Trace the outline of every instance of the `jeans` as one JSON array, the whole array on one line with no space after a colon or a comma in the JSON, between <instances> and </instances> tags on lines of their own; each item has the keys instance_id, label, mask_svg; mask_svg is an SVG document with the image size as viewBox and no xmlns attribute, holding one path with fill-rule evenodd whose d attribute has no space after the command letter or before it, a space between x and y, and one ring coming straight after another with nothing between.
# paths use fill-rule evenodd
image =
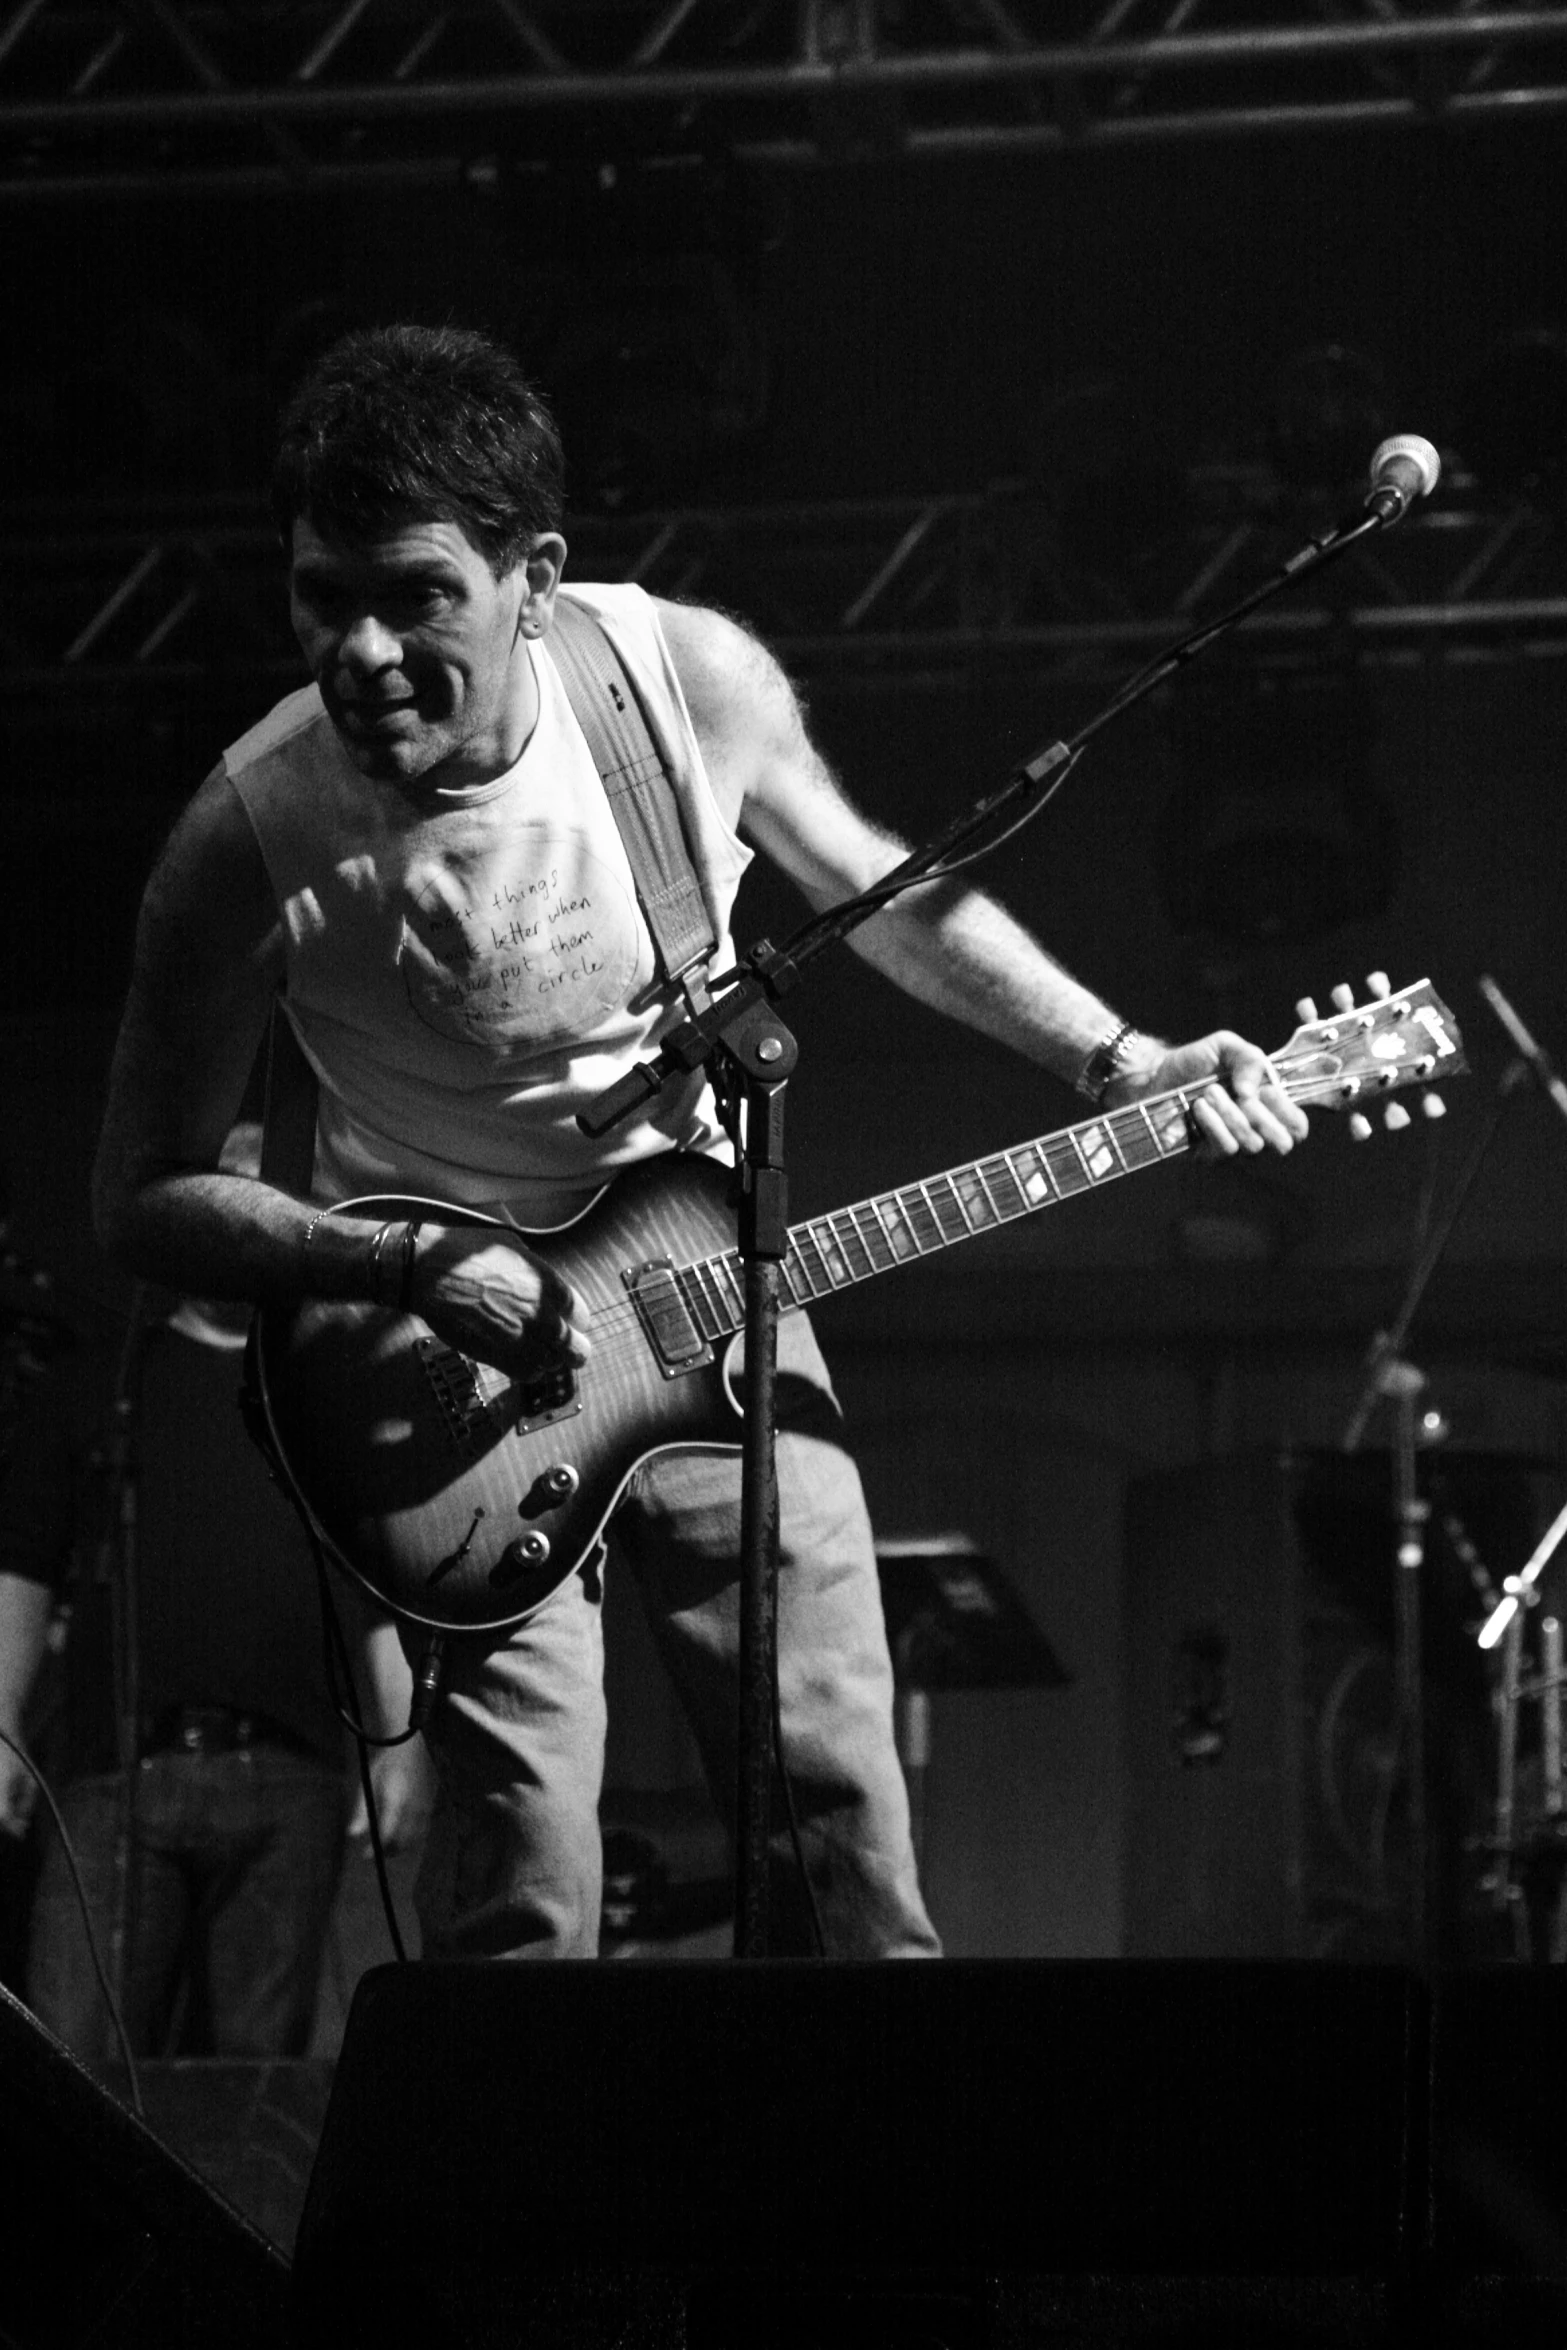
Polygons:
<instances>
[{"instance_id":1,"label":"jeans","mask_svg":"<svg viewBox=\"0 0 1567 2350\"><path fill-rule=\"evenodd\" d=\"M596 1553L504 1642L454 1638L447 1651L440 1696L426 1731L442 1783L416 1894L426 1957L589 1957L598 1953L602 1869L598 1811L604 1750L602 1575L627 1570L636 1580L655 1644L694 1732L720 1818L733 1819L736 1764L740 1465L738 1455L708 1451L656 1455L638 1467L610 1527L609 1554ZM906 1791L892 1732L892 1681L872 1539L857 1471L843 1447L827 1373L804 1316L780 1323L778 1467L781 1523L778 1650L783 1746L810 1886L829 1957L938 1956L940 1948L917 1886ZM813 1954L812 1923L775 1793L769 1939L776 1954Z\"/></svg>"},{"instance_id":2,"label":"jeans","mask_svg":"<svg viewBox=\"0 0 1567 2350\"><path fill-rule=\"evenodd\" d=\"M121 2006L133 2054L274 2058L303 2055L308 2048L323 1947L344 1854L345 1774L276 1744L225 1753L159 1752L139 1762ZM50 1836L34 1909L28 1972L28 2001L41 2020L87 2064L99 2068L118 2059L118 2047L90 1959L71 1878L57 1837ZM123 1782L113 1775L82 1779L65 1789L60 1805L82 1871L95 1934L111 1980Z\"/></svg>"}]
</instances>

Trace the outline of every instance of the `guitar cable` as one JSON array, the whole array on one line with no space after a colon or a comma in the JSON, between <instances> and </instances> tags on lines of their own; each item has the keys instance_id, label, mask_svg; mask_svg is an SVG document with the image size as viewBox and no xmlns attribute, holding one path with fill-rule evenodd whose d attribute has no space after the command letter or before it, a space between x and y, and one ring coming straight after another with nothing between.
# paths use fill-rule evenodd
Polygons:
<instances>
[{"instance_id":1,"label":"guitar cable","mask_svg":"<svg viewBox=\"0 0 1567 2350\"><path fill-rule=\"evenodd\" d=\"M431 1693L416 1685L411 1718L405 1730L385 1737L371 1732L360 1718L347 1642L333 1601L323 1531L273 1432L266 1402L259 1344L259 1319L254 1319L246 1346L238 1402L246 1428L261 1452L278 1487L293 1508L304 1530L316 1571L322 1631L324 1681L332 1709L354 1739L372 1854L384 1914L396 1960L407 1963L407 1955L393 1901L370 1769L370 1749L400 1746L418 1734ZM411 1224L407 1234L416 1236L418 1224ZM344 1689L355 1702L351 1711Z\"/></svg>"},{"instance_id":2,"label":"guitar cable","mask_svg":"<svg viewBox=\"0 0 1567 2350\"><path fill-rule=\"evenodd\" d=\"M326 1561L312 1526L307 1522L317 1575L323 1634L323 1666L328 1694L335 1712L353 1737L379 1894L396 1961L407 1964L409 1958L396 1913L370 1767L370 1749L398 1747L417 1735L418 1723L412 1720L403 1731L383 1737L369 1731L358 1714L351 1659L331 1591ZM352 1711L344 1696L344 1688L355 1700Z\"/></svg>"},{"instance_id":3,"label":"guitar cable","mask_svg":"<svg viewBox=\"0 0 1567 2350\"><path fill-rule=\"evenodd\" d=\"M416 1676L410 1720L405 1730L384 1737L371 1732L345 1698L344 1689L354 1695L352 1666L342 1625L336 1609L322 1535L314 1515L274 1445L258 1436L263 1452L302 1523L316 1571L322 1630L324 1679L333 1710L353 1738L379 1894L396 1961L408 1964L408 1955L396 1914L370 1768L370 1749L401 1746L418 1734L435 1696L444 1649L442 1635L433 1636ZM826 1958L826 1943L817 1900L806 1866L793 1788L784 1760L780 1691L775 1656L771 1698L773 1752L791 1844L810 1919L816 1957ZM253 1435L260 1421L253 1404L254 1388L242 1390Z\"/></svg>"},{"instance_id":4,"label":"guitar cable","mask_svg":"<svg viewBox=\"0 0 1567 2350\"><path fill-rule=\"evenodd\" d=\"M370 1769L370 1749L399 1747L418 1734L438 1677L444 1643L437 1635L422 1665L410 1722L403 1731L383 1737L371 1732L345 1699L344 1690L353 1693L352 1665L342 1624L334 1602L326 1558L311 1518L304 1519L317 1574L323 1634L323 1667L331 1705L354 1739L379 1893L396 1961L408 1964L408 1955L396 1914ZM785 1764L780 1689L775 1660L772 1688L771 1724L774 1758L793 1853L808 1912L816 1958L826 1958L826 1942L817 1898L808 1873L792 1783Z\"/></svg>"}]
</instances>

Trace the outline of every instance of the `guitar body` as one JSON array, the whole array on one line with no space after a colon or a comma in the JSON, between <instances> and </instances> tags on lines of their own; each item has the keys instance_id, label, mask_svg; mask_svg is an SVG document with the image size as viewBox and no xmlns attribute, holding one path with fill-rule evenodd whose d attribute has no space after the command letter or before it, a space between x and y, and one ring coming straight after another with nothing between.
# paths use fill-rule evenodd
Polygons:
<instances>
[{"instance_id":1,"label":"guitar body","mask_svg":"<svg viewBox=\"0 0 1567 2350\"><path fill-rule=\"evenodd\" d=\"M311 1300L290 1311L266 1307L257 1317L254 1376L275 1465L334 1561L398 1617L435 1630L507 1630L525 1620L588 1556L638 1463L668 1447L737 1448L740 1432L721 1349L709 1362L669 1377L629 1298L622 1271L734 1247L728 1170L705 1159L670 1156L627 1171L570 1227L526 1238L588 1301L593 1351L564 1398L525 1389L439 1345L419 1317L357 1303ZM381 1196L342 1204L357 1214L487 1224L492 1219L442 1203Z\"/></svg>"}]
</instances>

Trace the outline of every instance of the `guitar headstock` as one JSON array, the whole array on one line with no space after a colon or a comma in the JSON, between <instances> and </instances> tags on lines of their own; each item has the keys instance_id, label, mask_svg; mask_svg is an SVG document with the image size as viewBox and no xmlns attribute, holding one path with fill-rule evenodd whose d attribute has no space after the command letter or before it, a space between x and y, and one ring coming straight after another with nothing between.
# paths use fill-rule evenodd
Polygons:
<instances>
[{"instance_id":1,"label":"guitar headstock","mask_svg":"<svg viewBox=\"0 0 1567 2350\"><path fill-rule=\"evenodd\" d=\"M1309 997L1297 1004L1302 1023L1281 1053L1270 1056L1289 1094L1305 1106L1350 1111L1352 1133L1361 1139L1371 1131L1365 1108L1382 1097L1412 1084L1428 1087L1466 1070L1460 1033L1452 1016L1427 981L1394 991L1381 973L1370 975L1366 1000L1357 1006L1347 985L1332 990L1333 1012L1322 1018ZM1389 1104L1383 1119L1390 1128L1409 1124L1409 1112L1399 1104ZM1441 1096L1427 1090L1422 1106L1429 1117L1443 1115Z\"/></svg>"}]
</instances>

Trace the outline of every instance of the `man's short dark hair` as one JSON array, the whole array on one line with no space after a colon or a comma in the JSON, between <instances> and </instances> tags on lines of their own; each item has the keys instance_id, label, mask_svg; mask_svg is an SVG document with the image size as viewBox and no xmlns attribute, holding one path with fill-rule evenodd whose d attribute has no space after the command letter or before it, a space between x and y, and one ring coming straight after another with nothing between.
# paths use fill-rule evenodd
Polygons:
<instances>
[{"instance_id":1,"label":"man's short dark hair","mask_svg":"<svg viewBox=\"0 0 1567 2350\"><path fill-rule=\"evenodd\" d=\"M404 324L353 332L333 345L291 397L281 421L272 485L273 510L286 545L296 519L307 514L317 529L354 538L379 536L413 521L446 521L457 524L500 578L524 558L539 533L558 529L563 508L563 460L558 432L548 407L507 350L474 330Z\"/></svg>"}]
</instances>

